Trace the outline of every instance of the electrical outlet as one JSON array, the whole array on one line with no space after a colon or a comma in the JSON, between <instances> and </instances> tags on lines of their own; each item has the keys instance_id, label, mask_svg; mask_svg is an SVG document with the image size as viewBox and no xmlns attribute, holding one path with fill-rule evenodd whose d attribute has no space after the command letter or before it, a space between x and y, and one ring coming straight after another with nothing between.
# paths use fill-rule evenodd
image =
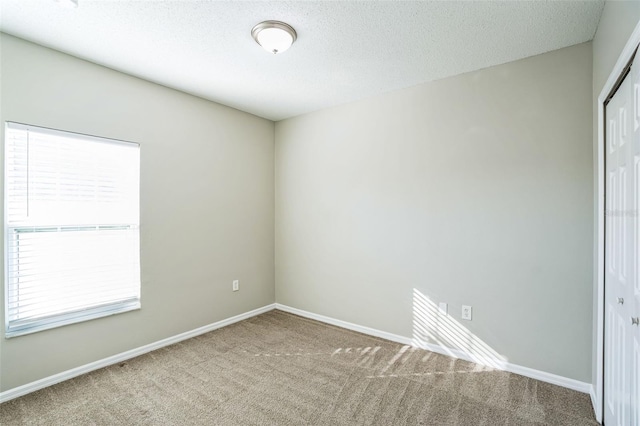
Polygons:
<instances>
[{"instance_id":1,"label":"electrical outlet","mask_svg":"<svg viewBox=\"0 0 640 426\"><path fill-rule=\"evenodd\" d=\"M472 320L472 307L467 305L462 305L462 314L461 316L463 320Z\"/></svg>"},{"instance_id":2,"label":"electrical outlet","mask_svg":"<svg viewBox=\"0 0 640 426\"><path fill-rule=\"evenodd\" d=\"M439 308L440 314L445 315L447 315L448 307L447 308L447 303L443 302L440 302L439 304Z\"/></svg>"},{"instance_id":3,"label":"electrical outlet","mask_svg":"<svg viewBox=\"0 0 640 426\"><path fill-rule=\"evenodd\" d=\"M232 289L234 292L239 290L239 280L234 280L232 285Z\"/></svg>"}]
</instances>

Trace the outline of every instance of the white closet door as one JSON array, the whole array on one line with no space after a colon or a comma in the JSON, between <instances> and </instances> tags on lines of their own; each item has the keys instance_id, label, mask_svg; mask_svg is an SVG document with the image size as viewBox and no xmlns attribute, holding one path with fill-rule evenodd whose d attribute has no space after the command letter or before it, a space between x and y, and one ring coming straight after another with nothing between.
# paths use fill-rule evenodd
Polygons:
<instances>
[{"instance_id":1,"label":"white closet door","mask_svg":"<svg viewBox=\"0 0 640 426\"><path fill-rule=\"evenodd\" d=\"M636 323L640 314L640 274L639 270L640 244L640 220L639 216L640 178L640 66L635 65L606 107L606 167L605 290L605 413L604 420L606 426L640 425L640 326Z\"/></svg>"},{"instance_id":2,"label":"white closet door","mask_svg":"<svg viewBox=\"0 0 640 426\"><path fill-rule=\"evenodd\" d=\"M640 62L632 67L630 75L632 80L630 113L632 117L628 125L631 135L626 155L630 166L630 172L628 193L630 214L627 215L630 227L629 250L628 257L631 281L628 292L630 317L628 321L631 326L629 335L630 347L630 386L629 390L630 398L630 425L640 425Z\"/></svg>"}]
</instances>

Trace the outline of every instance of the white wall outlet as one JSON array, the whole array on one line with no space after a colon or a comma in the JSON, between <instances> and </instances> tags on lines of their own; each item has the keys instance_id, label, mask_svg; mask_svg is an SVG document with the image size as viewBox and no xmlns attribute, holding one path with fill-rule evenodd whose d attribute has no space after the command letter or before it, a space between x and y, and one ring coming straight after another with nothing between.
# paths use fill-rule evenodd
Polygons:
<instances>
[{"instance_id":1,"label":"white wall outlet","mask_svg":"<svg viewBox=\"0 0 640 426\"><path fill-rule=\"evenodd\" d=\"M239 290L239 280L233 280L232 289L234 292Z\"/></svg>"},{"instance_id":2,"label":"white wall outlet","mask_svg":"<svg viewBox=\"0 0 640 426\"><path fill-rule=\"evenodd\" d=\"M448 309L447 303L441 302L439 304L439 310L442 315L447 315Z\"/></svg>"},{"instance_id":3,"label":"white wall outlet","mask_svg":"<svg viewBox=\"0 0 640 426\"><path fill-rule=\"evenodd\" d=\"M463 320L472 320L472 307L467 305L462 305L462 314L461 316Z\"/></svg>"}]
</instances>

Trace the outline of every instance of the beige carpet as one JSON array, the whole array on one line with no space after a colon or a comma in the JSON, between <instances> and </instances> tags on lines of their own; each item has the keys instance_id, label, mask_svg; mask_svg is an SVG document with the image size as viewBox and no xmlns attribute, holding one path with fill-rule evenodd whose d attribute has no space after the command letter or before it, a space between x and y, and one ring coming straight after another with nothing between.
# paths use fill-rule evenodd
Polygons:
<instances>
[{"instance_id":1,"label":"beige carpet","mask_svg":"<svg viewBox=\"0 0 640 426\"><path fill-rule=\"evenodd\" d=\"M474 364L323 324L278 311L274 311L101 370L87 374L0 405L0 425L371 425L595 425L588 395L512 374L488 369Z\"/></svg>"}]
</instances>

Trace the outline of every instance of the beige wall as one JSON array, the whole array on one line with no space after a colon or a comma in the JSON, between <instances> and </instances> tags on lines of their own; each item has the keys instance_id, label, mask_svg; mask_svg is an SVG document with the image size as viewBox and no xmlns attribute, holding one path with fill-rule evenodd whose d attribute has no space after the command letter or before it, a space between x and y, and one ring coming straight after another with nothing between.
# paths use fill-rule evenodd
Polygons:
<instances>
[{"instance_id":1,"label":"beige wall","mask_svg":"<svg viewBox=\"0 0 640 426\"><path fill-rule=\"evenodd\" d=\"M592 102L591 43L585 44L407 89L276 123L276 302L385 331L466 350L481 358L493 358L587 382L591 379L592 268ZM448 302L451 316L444 319L433 312L433 303ZM462 304L473 305L473 322L460 320Z\"/></svg>"},{"instance_id":2,"label":"beige wall","mask_svg":"<svg viewBox=\"0 0 640 426\"><path fill-rule=\"evenodd\" d=\"M0 339L0 390L5 390L272 303L274 299L274 124L269 121L135 78L5 35L1 35L1 121L14 121L141 143L141 234L142 306L141 310L10 339ZM240 279L240 291L234 294L230 288L233 279Z\"/></svg>"},{"instance_id":3,"label":"beige wall","mask_svg":"<svg viewBox=\"0 0 640 426\"><path fill-rule=\"evenodd\" d=\"M600 93L626 43L640 20L640 1L606 1L598 28L593 40L593 130L593 157L597 159L597 104ZM593 292L594 296L593 319L593 353L596 354L597 336L597 326L596 322L597 306L597 282L594 276ZM597 193L594 192L594 240L593 244L594 272L597 265L597 238L599 232L596 213L597 209ZM597 189L598 165L594 161L594 189ZM596 365L596 360L594 355L593 376L595 383Z\"/></svg>"}]
</instances>

